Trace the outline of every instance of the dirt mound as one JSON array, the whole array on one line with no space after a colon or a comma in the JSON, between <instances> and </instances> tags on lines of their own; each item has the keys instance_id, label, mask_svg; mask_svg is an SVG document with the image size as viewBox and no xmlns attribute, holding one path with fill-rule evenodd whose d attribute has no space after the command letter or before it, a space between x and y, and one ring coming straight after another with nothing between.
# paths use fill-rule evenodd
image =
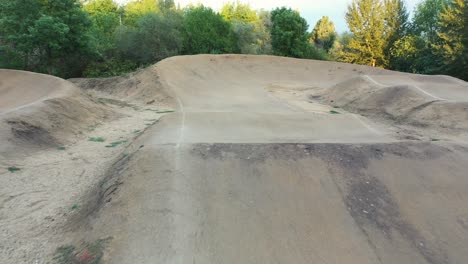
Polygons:
<instances>
[{"instance_id":1,"label":"dirt mound","mask_svg":"<svg viewBox=\"0 0 468 264\"><path fill-rule=\"evenodd\" d=\"M342 108L352 112L359 113L369 116L380 117L390 120L399 124L409 125L419 127L426 127L453 133L465 132L468 128L468 100L460 99L462 101L454 100L447 100L439 97L427 91L431 89L430 85L438 85L441 90L451 85L455 84L459 86L463 84L452 79L449 79L444 76L429 76L411 75L405 76L399 80L394 76L383 76L379 78L389 80L384 84L378 82L379 77L363 75L339 83L331 87L320 92L317 98L321 98L322 102ZM405 81L405 77L412 80L413 81ZM391 81L392 77L396 81Z\"/></svg>"},{"instance_id":2,"label":"dirt mound","mask_svg":"<svg viewBox=\"0 0 468 264\"><path fill-rule=\"evenodd\" d=\"M111 116L112 112L108 110L102 105L84 94L70 82L51 76L27 72L7 70L0 70L0 120L3 124L0 129L0 155L4 156L28 152L32 149L39 149L45 147L55 147L65 143L73 136L78 136L85 130L106 118Z\"/></svg>"},{"instance_id":3,"label":"dirt mound","mask_svg":"<svg viewBox=\"0 0 468 264\"><path fill-rule=\"evenodd\" d=\"M128 101L137 101L149 104L155 104L168 107L174 104L173 98L167 90L161 85L157 65L156 65L122 76L107 78L82 78L70 79L70 81L79 87L85 90L92 90L110 95L119 98L124 98Z\"/></svg>"}]
</instances>

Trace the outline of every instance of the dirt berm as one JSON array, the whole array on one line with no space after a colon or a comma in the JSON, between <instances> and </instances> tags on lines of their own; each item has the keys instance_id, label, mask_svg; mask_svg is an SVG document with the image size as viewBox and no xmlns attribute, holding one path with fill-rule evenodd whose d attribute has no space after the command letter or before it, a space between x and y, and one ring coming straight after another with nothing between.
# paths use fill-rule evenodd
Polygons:
<instances>
[{"instance_id":1,"label":"dirt berm","mask_svg":"<svg viewBox=\"0 0 468 264\"><path fill-rule=\"evenodd\" d=\"M35 208L36 196L31 195L20 213L10 202L25 199L18 195L21 184L15 179L1 181L7 185L15 182L16 193L4 197L0 217L6 231L23 239L4 236L8 249L0 252L11 263L31 261L29 250L52 262L79 263L83 260L112 264L147 263L381 263L436 264L465 263L468 258L468 176L467 113L468 83L449 77L414 75L357 65L266 56L222 55L200 55L169 58L151 67L126 76L103 79L80 79L72 81L83 89L81 93L68 82L47 78L60 91L74 90L72 98L88 98L86 103L105 102L103 111L124 112L134 117L106 122L101 130L93 132L96 136L113 131L115 140L128 140L128 144L115 151L109 167L88 177L77 176L79 206L72 206L72 198L67 198L67 206L76 209L63 217L62 225L54 225L56 232L44 240L42 235L23 230L43 221L43 209ZM37 79L26 79L35 74L18 73L17 77L3 84L22 81L27 89L0 101L5 105L12 98L21 98L20 102L9 106L5 115L21 113L20 105L27 105L31 100L44 105L43 95L35 94L32 100L24 97ZM87 172L99 163L104 150L94 143L86 142L88 151L101 151L81 163ZM135 136L136 119L152 120ZM47 97L63 98L62 93L53 89L42 92ZM0 174L0 178L15 176L27 182L23 174ZM34 221L25 222L23 215L28 215L28 205L34 209L29 215ZM60 187L60 178L55 177L53 187ZM34 233L34 245L26 239ZM59 191L54 201L67 194ZM55 139L66 140L59 135L51 133ZM6 213L11 212L21 216L13 218ZM20 144L11 140L12 149ZM78 185L84 181L91 181L90 185ZM42 120L34 126L43 127ZM29 185L28 194L35 189ZM38 241L48 241L39 246Z\"/></svg>"},{"instance_id":2,"label":"dirt berm","mask_svg":"<svg viewBox=\"0 0 468 264\"><path fill-rule=\"evenodd\" d=\"M69 82L55 77L34 73L0 69L0 123L0 157L22 156L32 151L47 148L54 148L69 143L71 139L79 135L87 128L113 116L111 111L95 100L84 94L75 86Z\"/></svg>"},{"instance_id":3,"label":"dirt berm","mask_svg":"<svg viewBox=\"0 0 468 264\"><path fill-rule=\"evenodd\" d=\"M361 75L341 82L316 94L321 97L323 103L331 104L356 113L364 114L368 116L385 118L398 124L407 125L423 128L428 128L453 134L468 133L468 98L466 92L468 87L466 83L444 76L421 76L416 75L394 76L377 76Z\"/></svg>"}]
</instances>

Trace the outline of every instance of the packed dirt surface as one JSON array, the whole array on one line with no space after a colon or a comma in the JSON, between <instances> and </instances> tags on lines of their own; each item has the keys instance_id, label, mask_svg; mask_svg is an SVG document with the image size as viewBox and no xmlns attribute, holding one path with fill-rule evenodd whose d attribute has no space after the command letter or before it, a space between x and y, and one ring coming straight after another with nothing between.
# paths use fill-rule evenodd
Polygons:
<instances>
[{"instance_id":1,"label":"packed dirt surface","mask_svg":"<svg viewBox=\"0 0 468 264\"><path fill-rule=\"evenodd\" d=\"M52 97L65 101L74 90L72 98L104 114L88 119L100 122L94 131L69 129L75 133L59 134L49 127L45 119L34 125L50 132L51 141L36 152L19 159L8 151L1 160L6 172L0 175L0 225L2 229L0 256L9 263L33 261L59 263L220 263L463 263L468 257L466 246L468 242L468 144L468 83L449 77L414 75L355 65L265 56L200 55L169 58L151 67L126 76L104 79L71 79L82 91L69 82L42 75L45 88L32 96L13 102L21 93L14 94L11 87L32 85L30 81L17 79L29 78L27 73L20 73L9 82L1 81L0 94L11 94L10 99L0 99L0 120L11 127L0 131L0 137L10 142L10 149L36 145L36 140L24 143L9 121L10 115ZM88 139L110 137L118 146L106 148ZM50 142L71 142L64 152L50 146ZM9 172L6 166L22 167L19 171ZM72 114L61 110L60 120ZM49 85L52 79L61 84ZM34 194L38 189L46 194Z\"/></svg>"}]
</instances>

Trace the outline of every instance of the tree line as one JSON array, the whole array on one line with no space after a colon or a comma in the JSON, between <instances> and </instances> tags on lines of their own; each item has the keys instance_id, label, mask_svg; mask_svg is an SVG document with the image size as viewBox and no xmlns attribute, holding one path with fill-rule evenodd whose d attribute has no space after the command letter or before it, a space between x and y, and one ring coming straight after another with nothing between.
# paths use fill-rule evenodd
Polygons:
<instances>
[{"instance_id":1,"label":"tree line","mask_svg":"<svg viewBox=\"0 0 468 264\"><path fill-rule=\"evenodd\" d=\"M311 32L305 19L296 11L286 7L277 8L271 11L263 10L253 10L249 5L238 2L226 3L218 13L202 5L193 5L183 8L176 6L173 0L133 0L122 6L111 0L0 0L0 67L27 70L51 74L67 78L84 76L91 77L119 75L175 55L240 53L245 54L269 54L300 58L341 61L415 73L447 74L468 80L468 11L464 0L424 0L417 7L411 20L403 0L354 0L348 7L346 19L350 32L338 34L332 21L327 17L320 19Z\"/></svg>"}]
</instances>

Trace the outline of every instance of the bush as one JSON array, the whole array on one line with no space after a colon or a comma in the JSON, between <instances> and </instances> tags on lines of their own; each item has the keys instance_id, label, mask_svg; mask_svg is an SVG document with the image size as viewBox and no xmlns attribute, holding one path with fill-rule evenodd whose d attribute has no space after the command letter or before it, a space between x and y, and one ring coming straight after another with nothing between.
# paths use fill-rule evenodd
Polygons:
<instances>
[{"instance_id":1,"label":"bush","mask_svg":"<svg viewBox=\"0 0 468 264\"><path fill-rule=\"evenodd\" d=\"M168 57L179 54L182 48L182 37L181 33L182 23L182 19L178 14L174 13L160 14L153 13L142 16L136 23L136 28L122 26L118 28L115 34L117 51L124 60L129 60L139 64L148 64L156 62Z\"/></svg>"},{"instance_id":2,"label":"bush","mask_svg":"<svg viewBox=\"0 0 468 264\"><path fill-rule=\"evenodd\" d=\"M109 77L121 75L131 72L138 68L138 66L135 62L127 61L120 61L116 59L112 59L107 61L101 62L94 62L88 65L86 69L83 74L84 77L92 78L101 77Z\"/></svg>"},{"instance_id":3,"label":"bush","mask_svg":"<svg viewBox=\"0 0 468 264\"><path fill-rule=\"evenodd\" d=\"M239 49L237 45L237 40L230 23L224 20L222 16L216 13L212 9L202 6L186 8L183 25L183 53L186 54L234 53L238 53Z\"/></svg>"}]
</instances>

